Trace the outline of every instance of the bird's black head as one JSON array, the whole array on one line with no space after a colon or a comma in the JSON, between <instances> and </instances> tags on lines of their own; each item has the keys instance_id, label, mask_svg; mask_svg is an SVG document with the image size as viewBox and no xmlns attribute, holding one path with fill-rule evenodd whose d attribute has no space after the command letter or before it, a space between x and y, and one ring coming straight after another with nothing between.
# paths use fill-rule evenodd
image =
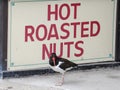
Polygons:
<instances>
[{"instance_id":1,"label":"bird's black head","mask_svg":"<svg viewBox=\"0 0 120 90\"><path fill-rule=\"evenodd\" d=\"M51 58L54 62L55 61L57 57L56 54L57 53L52 53L50 56L50 60Z\"/></svg>"},{"instance_id":2,"label":"bird's black head","mask_svg":"<svg viewBox=\"0 0 120 90\"><path fill-rule=\"evenodd\" d=\"M49 56L52 57L57 57L56 54L57 53L53 53Z\"/></svg>"},{"instance_id":3,"label":"bird's black head","mask_svg":"<svg viewBox=\"0 0 120 90\"><path fill-rule=\"evenodd\" d=\"M56 60L57 58L56 53L52 53L50 56L50 60L52 61L55 66L56 64Z\"/></svg>"}]
</instances>

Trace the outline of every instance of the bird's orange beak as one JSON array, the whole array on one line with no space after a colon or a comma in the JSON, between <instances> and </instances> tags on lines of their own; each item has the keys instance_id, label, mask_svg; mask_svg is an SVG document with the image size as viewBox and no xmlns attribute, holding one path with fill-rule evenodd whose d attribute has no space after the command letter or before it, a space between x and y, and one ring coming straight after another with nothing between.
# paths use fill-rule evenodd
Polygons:
<instances>
[{"instance_id":1,"label":"bird's orange beak","mask_svg":"<svg viewBox=\"0 0 120 90\"><path fill-rule=\"evenodd\" d=\"M52 57L52 59L55 67L55 57Z\"/></svg>"}]
</instances>

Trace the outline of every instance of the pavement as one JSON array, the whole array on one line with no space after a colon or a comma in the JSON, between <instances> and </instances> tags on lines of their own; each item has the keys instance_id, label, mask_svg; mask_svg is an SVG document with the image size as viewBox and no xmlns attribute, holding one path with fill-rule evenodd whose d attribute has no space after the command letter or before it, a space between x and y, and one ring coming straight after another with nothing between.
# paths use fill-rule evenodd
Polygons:
<instances>
[{"instance_id":1,"label":"pavement","mask_svg":"<svg viewBox=\"0 0 120 90\"><path fill-rule=\"evenodd\" d=\"M114 68L104 68L98 69L86 70L82 70L70 71L65 74L65 81L63 85L61 86L56 86L56 83L60 80L61 74L57 73L42 75L37 75L24 77L16 78L11 78L1 79L0 82L0 90L120 90L120 67L116 67Z\"/></svg>"}]
</instances>

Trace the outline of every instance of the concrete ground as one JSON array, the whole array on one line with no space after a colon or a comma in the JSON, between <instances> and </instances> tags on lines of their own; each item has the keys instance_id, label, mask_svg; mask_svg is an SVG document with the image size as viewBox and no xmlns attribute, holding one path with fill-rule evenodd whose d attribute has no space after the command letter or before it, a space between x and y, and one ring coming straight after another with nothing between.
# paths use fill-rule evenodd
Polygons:
<instances>
[{"instance_id":1,"label":"concrete ground","mask_svg":"<svg viewBox=\"0 0 120 90\"><path fill-rule=\"evenodd\" d=\"M66 73L65 76L65 81L63 85L61 86L57 86L55 85L59 80L61 76L62 75L58 73L43 75L36 75L27 77L13 78L1 79L0 82L0 90L120 90L120 67L115 67L117 68L105 68L89 70L81 71L83 70L75 71L71 71Z\"/></svg>"}]
</instances>

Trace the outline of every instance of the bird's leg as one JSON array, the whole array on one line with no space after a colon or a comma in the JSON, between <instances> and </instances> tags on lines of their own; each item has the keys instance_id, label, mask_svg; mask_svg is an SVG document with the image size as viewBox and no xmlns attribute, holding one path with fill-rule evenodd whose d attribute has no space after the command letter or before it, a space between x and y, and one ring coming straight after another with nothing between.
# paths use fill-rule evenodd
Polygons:
<instances>
[{"instance_id":1,"label":"bird's leg","mask_svg":"<svg viewBox=\"0 0 120 90\"><path fill-rule=\"evenodd\" d=\"M62 75L61 86L64 82L64 77L65 73L63 73Z\"/></svg>"},{"instance_id":2,"label":"bird's leg","mask_svg":"<svg viewBox=\"0 0 120 90\"><path fill-rule=\"evenodd\" d=\"M58 86L62 86L64 82L64 75L66 74L62 73L61 81L55 85Z\"/></svg>"}]
</instances>

